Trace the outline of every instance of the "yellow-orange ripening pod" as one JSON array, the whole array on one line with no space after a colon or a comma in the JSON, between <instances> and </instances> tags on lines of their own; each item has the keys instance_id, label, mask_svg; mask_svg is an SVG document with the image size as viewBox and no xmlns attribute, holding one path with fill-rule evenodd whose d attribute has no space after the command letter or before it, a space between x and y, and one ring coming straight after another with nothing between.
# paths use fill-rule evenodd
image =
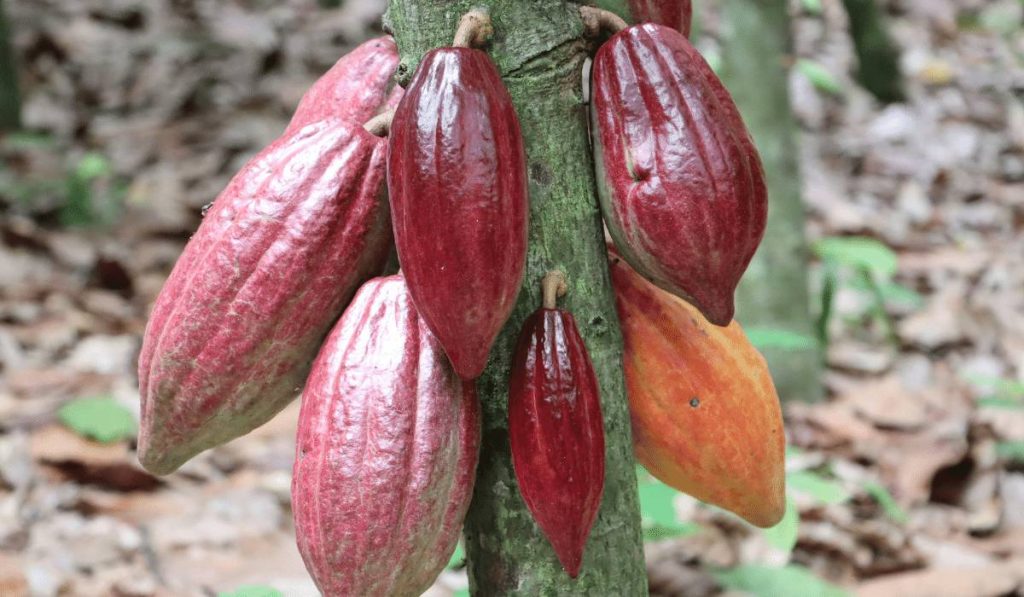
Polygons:
<instances>
[{"instance_id":1,"label":"yellow-orange ripening pod","mask_svg":"<svg viewBox=\"0 0 1024 597\"><path fill-rule=\"evenodd\" d=\"M780 405L766 362L735 321L723 328L710 324L695 307L646 281L612 252L611 269L625 345L624 364L636 458L659 480L700 500L722 507L761 527L773 526L782 518L785 508L785 435Z\"/></svg>"}]
</instances>

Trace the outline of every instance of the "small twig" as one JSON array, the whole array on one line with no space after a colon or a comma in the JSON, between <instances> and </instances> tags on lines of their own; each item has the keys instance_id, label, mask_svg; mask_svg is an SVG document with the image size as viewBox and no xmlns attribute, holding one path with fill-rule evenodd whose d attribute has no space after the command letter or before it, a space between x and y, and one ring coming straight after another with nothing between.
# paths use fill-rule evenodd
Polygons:
<instances>
[{"instance_id":1,"label":"small twig","mask_svg":"<svg viewBox=\"0 0 1024 597\"><path fill-rule=\"evenodd\" d=\"M557 302L557 298L565 295L568 289L565 274L558 270L554 270L547 273L542 280L542 303L544 308L551 309L556 308Z\"/></svg>"},{"instance_id":2,"label":"small twig","mask_svg":"<svg viewBox=\"0 0 1024 597\"><path fill-rule=\"evenodd\" d=\"M379 137L384 137L388 135L395 112L393 108L375 116L366 122L363 126L370 133Z\"/></svg>"},{"instance_id":3,"label":"small twig","mask_svg":"<svg viewBox=\"0 0 1024 597\"><path fill-rule=\"evenodd\" d=\"M581 18L584 24L585 35L589 37L597 37L603 32L614 34L628 27L627 22L617 15L609 11L589 6L582 6L580 9Z\"/></svg>"},{"instance_id":4,"label":"small twig","mask_svg":"<svg viewBox=\"0 0 1024 597\"><path fill-rule=\"evenodd\" d=\"M458 28L453 40L453 46L466 48L473 47L478 47L484 45L493 34L493 27L489 16L485 11L475 9L468 12L461 17Z\"/></svg>"}]
</instances>

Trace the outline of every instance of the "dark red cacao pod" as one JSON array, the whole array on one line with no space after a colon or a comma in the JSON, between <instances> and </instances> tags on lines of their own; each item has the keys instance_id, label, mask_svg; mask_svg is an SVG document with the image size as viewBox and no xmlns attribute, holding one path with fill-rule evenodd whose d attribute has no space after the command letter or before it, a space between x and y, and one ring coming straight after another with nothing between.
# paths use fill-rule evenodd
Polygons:
<instances>
[{"instance_id":1,"label":"dark red cacao pod","mask_svg":"<svg viewBox=\"0 0 1024 597\"><path fill-rule=\"evenodd\" d=\"M465 379L474 379L484 370L492 343L511 312L521 284L526 255L528 206L525 156L518 120L509 96L494 65L483 51L466 48L441 48L427 52L398 107L389 133L388 182L398 259L417 308L445 350L457 372Z\"/></svg>"},{"instance_id":2,"label":"dark red cacao pod","mask_svg":"<svg viewBox=\"0 0 1024 597\"><path fill-rule=\"evenodd\" d=\"M510 382L509 415L509 430L512 459L521 494L532 515L551 544L563 567L574 579L579 573L586 541L597 515L603 493L605 456L603 425L597 381L586 348L571 313L560 309L542 308L533 313L525 322L514 357Z\"/></svg>"},{"instance_id":3,"label":"dark red cacao pod","mask_svg":"<svg viewBox=\"0 0 1024 597\"><path fill-rule=\"evenodd\" d=\"M727 325L734 315L734 292L764 233L767 214L767 192L759 156L734 103L714 73L693 46L679 32L653 23L626 28L599 49L593 65L593 104L595 157L604 219L620 253L633 268L658 285L693 304L715 325Z\"/></svg>"},{"instance_id":4,"label":"dark red cacao pod","mask_svg":"<svg viewBox=\"0 0 1024 597\"><path fill-rule=\"evenodd\" d=\"M298 394L322 340L361 283L381 271L392 241L384 192L386 141L368 133L360 126L329 120L311 124L279 139L250 161L221 193L179 259L157 299L146 328L139 363L142 420L138 448L140 462L152 473L167 474L201 451L243 435L271 418Z\"/></svg>"},{"instance_id":5,"label":"dark red cacao pod","mask_svg":"<svg viewBox=\"0 0 1024 597\"><path fill-rule=\"evenodd\" d=\"M362 124L375 115L386 102L390 93L401 92L399 87L389 92L392 76L399 62L397 47L391 37L385 36L367 41L345 55L304 94L285 132L293 132L309 124L328 118L338 118L346 122Z\"/></svg>"},{"instance_id":6,"label":"dark red cacao pod","mask_svg":"<svg viewBox=\"0 0 1024 597\"><path fill-rule=\"evenodd\" d=\"M480 440L480 410L472 383L457 377L439 346L415 311L401 276L374 279L363 286L322 347L302 396L292 488L292 501L298 547L308 569L322 593L331 596L415 596L427 589L446 565L456 545L472 493Z\"/></svg>"},{"instance_id":7,"label":"dark red cacao pod","mask_svg":"<svg viewBox=\"0 0 1024 597\"><path fill-rule=\"evenodd\" d=\"M638 23L649 22L660 24L679 31L684 36L689 37L691 31L692 15L692 0L629 0L630 11L634 22Z\"/></svg>"}]
</instances>

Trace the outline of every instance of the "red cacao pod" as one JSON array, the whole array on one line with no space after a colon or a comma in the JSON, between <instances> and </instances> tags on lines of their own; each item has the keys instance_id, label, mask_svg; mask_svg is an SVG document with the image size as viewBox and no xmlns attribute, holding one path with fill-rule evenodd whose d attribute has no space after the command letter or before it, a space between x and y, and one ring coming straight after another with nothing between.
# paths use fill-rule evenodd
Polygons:
<instances>
[{"instance_id":1,"label":"red cacao pod","mask_svg":"<svg viewBox=\"0 0 1024 597\"><path fill-rule=\"evenodd\" d=\"M605 447L598 384L587 350L571 313L560 309L540 308L526 320L515 352L510 379L509 410L509 432L512 460L521 495L538 525L550 542L564 569L575 579L579 574L585 545L600 506L604 483Z\"/></svg>"},{"instance_id":2,"label":"red cacao pod","mask_svg":"<svg viewBox=\"0 0 1024 597\"><path fill-rule=\"evenodd\" d=\"M385 36L365 42L338 60L303 96L286 130L286 134L323 119L336 118L348 123L361 124L371 118L387 100L392 76L399 62L397 47L391 37ZM395 88L400 94L400 88Z\"/></svg>"},{"instance_id":3,"label":"red cacao pod","mask_svg":"<svg viewBox=\"0 0 1024 597\"><path fill-rule=\"evenodd\" d=\"M385 141L366 132L362 127L328 119L283 136L250 161L219 196L183 252L156 301L144 337L139 364L142 421L138 449L140 462L154 474L169 474L198 452L241 436L270 419L298 394L321 342L359 285L382 269L391 244L387 202L384 196Z\"/></svg>"},{"instance_id":4,"label":"red cacao pod","mask_svg":"<svg viewBox=\"0 0 1024 597\"><path fill-rule=\"evenodd\" d=\"M401 276L374 279L363 286L323 346L314 365L302 396L292 488L292 499L298 547L308 569L324 596L388 595L397 597L418 595L427 589L446 565L456 545L472 493L480 439L480 410L472 383L460 380L415 310Z\"/></svg>"},{"instance_id":5,"label":"red cacao pod","mask_svg":"<svg viewBox=\"0 0 1024 597\"><path fill-rule=\"evenodd\" d=\"M494 65L483 51L466 48L441 48L427 52L396 111L389 136L388 183L399 262L418 310L445 350L459 376L470 380L480 375L486 365L490 347L514 306L525 266L528 208L525 156L518 120L509 96Z\"/></svg>"},{"instance_id":6,"label":"red cacao pod","mask_svg":"<svg viewBox=\"0 0 1024 597\"><path fill-rule=\"evenodd\" d=\"M634 22L640 23L645 22L651 22L666 26L676 30L686 37L690 36L692 17L692 0L629 0L630 11Z\"/></svg>"},{"instance_id":7,"label":"red cacao pod","mask_svg":"<svg viewBox=\"0 0 1024 597\"><path fill-rule=\"evenodd\" d=\"M763 236L767 213L767 192L759 156L729 94L694 47L678 32L660 25L648 24L630 27L613 36L596 54L593 69L593 96L594 136L600 195L605 221L620 253L637 271L661 287L693 303L714 325L727 325L734 315L734 291Z\"/></svg>"},{"instance_id":8,"label":"red cacao pod","mask_svg":"<svg viewBox=\"0 0 1024 597\"><path fill-rule=\"evenodd\" d=\"M755 525L766 527L776 524L785 512L784 426L779 401L766 362L735 321L726 327L711 326L693 306L647 282L622 261L613 256L611 272L624 339L624 365L636 457L657 479L679 490L733 512Z\"/></svg>"}]
</instances>

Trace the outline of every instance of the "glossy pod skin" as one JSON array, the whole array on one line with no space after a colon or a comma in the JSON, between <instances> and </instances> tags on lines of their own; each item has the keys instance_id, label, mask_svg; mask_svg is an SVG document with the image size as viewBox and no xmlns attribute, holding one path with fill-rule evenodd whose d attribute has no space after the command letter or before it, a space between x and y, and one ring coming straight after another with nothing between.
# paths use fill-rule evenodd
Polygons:
<instances>
[{"instance_id":1,"label":"glossy pod skin","mask_svg":"<svg viewBox=\"0 0 1024 597\"><path fill-rule=\"evenodd\" d=\"M390 35L366 41L345 55L304 94L286 130L286 134L323 119L336 118L355 124L362 124L376 114L387 101L390 94L400 93L400 88L396 87L389 92L391 80L399 61L397 47Z\"/></svg>"},{"instance_id":2,"label":"glossy pod skin","mask_svg":"<svg viewBox=\"0 0 1024 597\"><path fill-rule=\"evenodd\" d=\"M415 310L401 276L374 279L364 285L321 349L303 393L292 485L292 501L299 552L322 594L330 596L414 596L426 591L446 565L456 545L471 498L480 442L480 410L472 383L460 380Z\"/></svg>"},{"instance_id":3,"label":"glossy pod skin","mask_svg":"<svg viewBox=\"0 0 1024 597\"><path fill-rule=\"evenodd\" d=\"M692 0L629 0L630 11L634 22L640 23L645 22L651 22L666 26L678 31L684 36L689 37L691 29L692 17Z\"/></svg>"},{"instance_id":4,"label":"glossy pod skin","mask_svg":"<svg viewBox=\"0 0 1024 597\"><path fill-rule=\"evenodd\" d=\"M622 256L642 275L697 307L710 322L724 327L734 318L734 290L764 235L767 213L767 192L759 156L731 98L702 57L679 32L660 25L646 24L626 28L599 49L593 65L593 116L595 123L595 160L604 220Z\"/></svg>"},{"instance_id":5,"label":"glossy pod skin","mask_svg":"<svg viewBox=\"0 0 1024 597\"><path fill-rule=\"evenodd\" d=\"M385 141L366 132L361 126L325 119L281 137L245 165L216 200L173 269L155 303L145 333L139 361L139 379L142 404L138 456L144 467L155 474L169 474L197 453L240 436L263 424L298 395L319 345L360 284L381 270L392 242L385 191Z\"/></svg>"},{"instance_id":6,"label":"glossy pod skin","mask_svg":"<svg viewBox=\"0 0 1024 597\"><path fill-rule=\"evenodd\" d=\"M467 380L478 377L486 365L491 345L511 312L521 284L526 257L528 205L524 150L517 115L497 70L484 52L467 48L439 48L426 53L395 114L389 135L388 184L398 259L417 308L445 350L458 374Z\"/></svg>"},{"instance_id":7,"label":"glossy pod skin","mask_svg":"<svg viewBox=\"0 0 1024 597\"><path fill-rule=\"evenodd\" d=\"M521 495L539 527L548 539L563 567L575 579L580 572L585 544L598 513L604 486L605 446L598 385L586 348L571 313L560 309L540 308L526 320L515 352L510 381L509 408L509 429L512 460Z\"/></svg>"},{"instance_id":8,"label":"glossy pod skin","mask_svg":"<svg viewBox=\"0 0 1024 597\"><path fill-rule=\"evenodd\" d=\"M611 273L625 345L624 365L636 458L659 480L698 499L729 510L760 527L774 526L785 512L785 440L781 408L766 362L735 321L725 328L710 325L693 306L647 282L620 259L612 255Z\"/></svg>"}]
</instances>

